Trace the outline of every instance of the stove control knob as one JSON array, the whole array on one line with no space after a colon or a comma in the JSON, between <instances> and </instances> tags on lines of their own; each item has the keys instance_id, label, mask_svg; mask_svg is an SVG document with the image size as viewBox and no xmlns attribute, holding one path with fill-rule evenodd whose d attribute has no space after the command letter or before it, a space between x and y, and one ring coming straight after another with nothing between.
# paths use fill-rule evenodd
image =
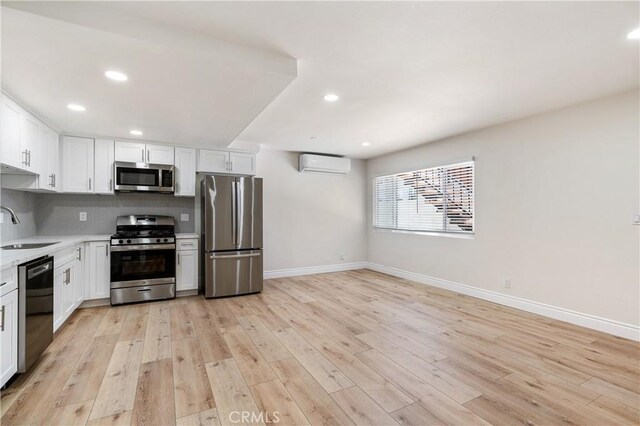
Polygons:
<instances>
[{"instance_id":1,"label":"stove control knob","mask_svg":"<svg viewBox=\"0 0 640 426\"><path fill-rule=\"evenodd\" d=\"M131 243L131 240L129 239L125 242L130 243Z\"/></svg>"},{"instance_id":2,"label":"stove control knob","mask_svg":"<svg viewBox=\"0 0 640 426\"><path fill-rule=\"evenodd\" d=\"M159 242L157 243L161 242L161 239L157 238L159 239L156 239L156 242Z\"/></svg>"},{"instance_id":3,"label":"stove control knob","mask_svg":"<svg viewBox=\"0 0 640 426\"><path fill-rule=\"evenodd\" d=\"M168 242L168 239L166 238L165 237L163 241L165 242Z\"/></svg>"},{"instance_id":4,"label":"stove control knob","mask_svg":"<svg viewBox=\"0 0 640 426\"><path fill-rule=\"evenodd\" d=\"M120 239L119 241L118 239L118 243L122 244L123 242L124 241Z\"/></svg>"}]
</instances>

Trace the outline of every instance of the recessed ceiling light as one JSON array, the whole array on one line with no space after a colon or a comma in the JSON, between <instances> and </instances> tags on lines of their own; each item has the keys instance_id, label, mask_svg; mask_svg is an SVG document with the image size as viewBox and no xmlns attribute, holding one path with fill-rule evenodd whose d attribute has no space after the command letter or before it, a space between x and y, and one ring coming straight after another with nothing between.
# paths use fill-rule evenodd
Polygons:
<instances>
[{"instance_id":1,"label":"recessed ceiling light","mask_svg":"<svg viewBox=\"0 0 640 426\"><path fill-rule=\"evenodd\" d=\"M339 98L339 96L335 94L328 94L324 96L324 100L330 102L334 102L338 100Z\"/></svg>"},{"instance_id":2,"label":"recessed ceiling light","mask_svg":"<svg viewBox=\"0 0 640 426\"><path fill-rule=\"evenodd\" d=\"M78 104L68 104L67 107L68 109L73 111L82 112L86 110L87 109L83 106Z\"/></svg>"},{"instance_id":3,"label":"recessed ceiling light","mask_svg":"<svg viewBox=\"0 0 640 426\"><path fill-rule=\"evenodd\" d=\"M130 133L132 135L138 136L142 136L143 134L143 132L139 130L131 130Z\"/></svg>"},{"instance_id":4,"label":"recessed ceiling light","mask_svg":"<svg viewBox=\"0 0 640 426\"><path fill-rule=\"evenodd\" d=\"M628 39L634 39L632 40L639 39L640 39L640 28L639 28L630 32L627 36Z\"/></svg>"},{"instance_id":5,"label":"recessed ceiling light","mask_svg":"<svg viewBox=\"0 0 640 426\"><path fill-rule=\"evenodd\" d=\"M361 145L365 147L370 146L370 143L368 142L363 142Z\"/></svg>"},{"instance_id":6,"label":"recessed ceiling light","mask_svg":"<svg viewBox=\"0 0 640 426\"><path fill-rule=\"evenodd\" d=\"M109 70L105 72L105 76L110 79L116 81L122 82L123 81L127 81L129 77L125 74L117 71L111 70Z\"/></svg>"}]
</instances>

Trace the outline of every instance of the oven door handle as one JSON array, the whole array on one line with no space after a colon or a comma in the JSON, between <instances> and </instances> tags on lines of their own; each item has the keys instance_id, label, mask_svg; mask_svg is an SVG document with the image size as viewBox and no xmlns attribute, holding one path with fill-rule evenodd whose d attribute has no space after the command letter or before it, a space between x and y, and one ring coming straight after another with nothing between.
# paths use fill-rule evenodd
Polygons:
<instances>
[{"instance_id":1,"label":"oven door handle","mask_svg":"<svg viewBox=\"0 0 640 426\"><path fill-rule=\"evenodd\" d=\"M111 251L114 252L141 251L150 250L175 250L175 244L148 244L146 245L137 245L115 246L111 246Z\"/></svg>"}]
</instances>

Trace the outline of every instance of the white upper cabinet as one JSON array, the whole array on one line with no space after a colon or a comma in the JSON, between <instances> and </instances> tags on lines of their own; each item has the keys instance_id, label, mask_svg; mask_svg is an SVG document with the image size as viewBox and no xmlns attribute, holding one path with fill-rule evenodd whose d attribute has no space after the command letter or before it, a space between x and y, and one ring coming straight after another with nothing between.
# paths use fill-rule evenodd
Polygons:
<instances>
[{"instance_id":1,"label":"white upper cabinet","mask_svg":"<svg viewBox=\"0 0 640 426\"><path fill-rule=\"evenodd\" d=\"M60 181L60 163L59 159L60 147L60 142L59 135L49 128L45 126L41 130L41 137L47 142L44 144L47 148L46 158L42 159L46 166L44 181L42 174L40 177L40 188L44 188L55 192L59 191L61 186ZM38 153L41 158L43 153Z\"/></svg>"},{"instance_id":2,"label":"white upper cabinet","mask_svg":"<svg viewBox=\"0 0 640 426\"><path fill-rule=\"evenodd\" d=\"M229 173L229 152L225 151L200 149L199 151L197 171L199 172L212 173Z\"/></svg>"},{"instance_id":3,"label":"white upper cabinet","mask_svg":"<svg viewBox=\"0 0 640 426\"><path fill-rule=\"evenodd\" d=\"M230 165L229 163L230 172L234 174L251 175L255 175L256 171L256 156L254 153L238 152L230 152Z\"/></svg>"},{"instance_id":4,"label":"white upper cabinet","mask_svg":"<svg viewBox=\"0 0 640 426\"><path fill-rule=\"evenodd\" d=\"M1 134L2 138L1 149L1 153L2 163L13 168L17 168L22 169L24 166L25 156L21 150L20 143L20 107L3 94L2 97L2 117Z\"/></svg>"},{"instance_id":5,"label":"white upper cabinet","mask_svg":"<svg viewBox=\"0 0 640 426\"><path fill-rule=\"evenodd\" d=\"M34 117L12 100L3 94L2 97L2 126L1 134L2 138L1 151L1 158L2 164L11 168L17 172L38 173L37 149L39 128L42 124L39 120Z\"/></svg>"},{"instance_id":6,"label":"white upper cabinet","mask_svg":"<svg viewBox=\"0 0 640 426\"><path fill-rule=\"evenodd\" d=\"M95 153L94 169L95 187L94 192L100 194L114 194L114 140L99 139L95 139L95 143L94 147Z\"/></svg>"},{"instance_id":7,"label":"white upper cabinet","mask_svg":"<svg viewBox=\"0 0 640 426\"><path fill-rule=\"evenodd\" d=\"M20 143L21 149L24 153L25 159L23 170L38 173L37 152L39 125L39 121L26 112L25 112L20 114Z\"/></svg>"},{"instance_id":8,"label":"white upper cabinet","mask_svg":"<svg viewBox=\"0 0 640 426\"><path fill-rule=\"evenodd\" d=\"M133 142L115 141L115 161L124 162L130 162L172 165L174 164L174 147L165 145L157 145Z\"/></svg>"},{"instance_id":9,"label":"white upper cabinet","mask_svg":"<svg viewBox=\"0 0 640 426\"><path fill-rule=\"evenodd\" d=\"M146 152L146 145L143 143L126 142L118 141L115 144L115 161L128 162L145 162Z\"/></svg>"},{"instance_id":10,"label":"white upper cabinet","mask_svg":"<svg viewBox=\"0 0 640 426\"><path fill-rule=\"evenodd\" d=\"M174 165L174 146L156 145L146 144L146 162L151 164Z\"/></svg>"},{"instance_id":11,"label":"white upper cabinet","mask_svg":"<svg viewBox=\"0 0 640 426\"><path fill-rule=\"evenodd\" d=\"M192 148L175 147L175 184L176 186L174 196L195 196L196 166L196 150Z\"/></svg>"},{"instance_id":12,"label":"white upper cabinet","mask_svg":"<svg viewBox=\"0 0 640 426\"><path fill-rule=\"evenodd\" d=\"M63 192L80 193L94 193L94 139L64 136L62 146L63 165L62 170L63 180L62 184Z\"/></svg>"}]
</instances>

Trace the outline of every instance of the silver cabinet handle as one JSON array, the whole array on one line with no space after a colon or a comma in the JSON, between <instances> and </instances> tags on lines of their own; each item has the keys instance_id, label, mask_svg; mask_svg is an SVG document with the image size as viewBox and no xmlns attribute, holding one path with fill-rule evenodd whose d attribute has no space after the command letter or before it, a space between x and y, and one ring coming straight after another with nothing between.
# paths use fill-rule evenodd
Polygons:
<instances>
[{"instance_id":1,"label":"silver cabinet handle","mask_svg":"<svg viewBox=\"0 0 640 426\"><path fill-rule=\"evenodd\" d=\"M0 287L1 287L7 284L6 280L4 283L3 281L0 285Z\"/></svg>"},{"instance_id":2,"label":"silver cabinet handle","mask_svg":"<svg viewBox=\"0 0 640 426\"><path fill-rule=\"evenodd\" d=\"M108 257L110 252L109 247L108 245L105 250L105 256Z\"/></svg>"},{"instance_id":3,"label":"silver cabinet handle","mask_svg":"<svg viewBox=\"0 0 640 426\"><path fill-rule=\"evenodd\" d=\"M1 318L0 331L4 331L5 329L5 305L2 305L1 309L0 307L1 313Z\"/></svg>"},{"instance_id":4,"label":"silver cabinet handle","mask_svg":"<svg viewBox=\"0 0 640 426\"><path fill-rule=\"evenodd\" d=\"M230 161L229 171L233 171L233 163L234 162Z\"/></svg>"},{"instance_id":5,"label":"silver cabinet handle","mask_svg":"<svg viewBox=\"0 0 640 426\"><path fill-rule=\"evenodd\" d=\"M180 264L180 253L178 253L177 258L177 262L179 266Z\"/></svg>"},{"instance_id":6,"label":"silver cabinet handle","mask_svg":"<svg viewBox=\"0 0 640 426\"><path fill-rule=\"evenodd\" d=\"M31 167L31 151L29 150L27 150L27 162L28 162L27 166L30 167Z\"/></svg>"},{"instance_id":7,"label":"silver cabinet handle","mask_svg":"<svg viewBox=\"0 0 640 426\"><path fill-rule=\"evenodd\" d=\"M92 188L92 178L89 178L89 190L93 189Z\"/></svg>"},{"instance_id":8,"label":"silver cabinet handle","mask_svg":"<svg viewBox=\"0 0 640 426\"><path fill-rule=\"evenodd\" d=\"M81 248L79 248L77 249L78 253L78 261L81 261L82 259L82 257Z\"/></svg>"},{"instance_id":9,"label":"silver cabinet handle","mask_svg":"<svg viewBox=\"0 0 640 426\"><path fill-rule=\"evenodd\" d=\"M259 257L261 253L254 253L252 254L248 254L228 255L210 255L210 259L231 259L242 258Z\"/></svg>"},{"instance_id":10,"label":"silver cabinet handle","mask_svg":"<svg viewBox=\"0 0 640 426\"><path fill-rule=\"evenodd\" d=\"M53 174L53 186L56 187L56 174Z\"/></svg>"},{"instance_id":11,"label":"silver cabinet handle","mask_svg":"<svg viewBox=\"0 0 640 426\"><path fill-rule=\"evenodd\" d=\"M70 268L67 268L64 272L66 276L64 279L64 282L67 286L70 282Z\"/></svg>"},{"instance_id":12,"label":"silver cabinet handle","mask_svg":"<svg viewBox=\"0 0 640 426\"><path fill-rule=\"evenodd\" d=\"M28 165L27 156L27 152L29 151L25 150L22 153L22 154L24 157L24 159L22 161L22 165L26 166Z\"/></svg>"},{"instance_id":13,"label":"silver cabinet handle","mask_svg":"<svg viewBox=\"0 0 640 426\"><path fill-rule=\"evenodd\" d=\"M150 150L147 150L147 162L150 162Z\"/></svg>"},{"instance_id":14,"label":"silver cabinet handle","mask_svg":"<svg viewBox=\"0 0 640 426\"><path fill-rule=\"evenodd\" d=\"M112 187L113 181L112 177L109 181L109 191L112 191L113 189Z\"/></svg>"}]
</instances>

